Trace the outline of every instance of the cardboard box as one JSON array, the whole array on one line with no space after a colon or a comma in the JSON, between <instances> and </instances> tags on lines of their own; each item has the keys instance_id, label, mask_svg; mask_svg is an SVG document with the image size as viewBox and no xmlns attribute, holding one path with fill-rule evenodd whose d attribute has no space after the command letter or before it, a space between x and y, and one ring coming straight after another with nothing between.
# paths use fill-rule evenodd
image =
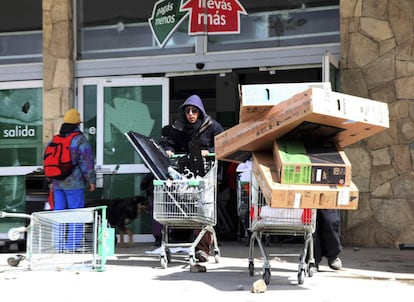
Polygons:
<instances>
[{"instance_id":1,"label":"cardboard box","mask_svg":"<svg viewBox=\"0 0 414 302\"><path fill-rule=\"evenodd\" d=\"M259 188L269 207L284 208L303 208L326 209L338 209L355 210L358 206L359 194L358 189L352 181L350 186L345 186L333 185L329 186L323 185L296 185L282 184L278 181L280 176L273 160L273 156L271 152L254 152L252 166L252 188Z\"/></svg>"},{"instance_id":2,"label":"cardboard box","mask_svg":"<svg viewBox=\"0 0 414 302\"><path fill-rule=\"evenodd\" d=\"M342 185L349 186L351 183L352 170L351 172L351 164L344 151L339 149L336 144L328 141L320 141L292 140L283 138L275 141L273 149L273 155L277 170L280 175L280 183L285 184L307 184L330 185Z\"/></svg>"},{"instance_id":3,"label":"cardboard box","mask_svg":"<svg viewBox=\"0 0 414 302\"><path fill-rule=\"evenodd\" d=\"M255 151L272 150L273 142L277 139L289 133L297 137L304 134L306 130L313 129L309 133L314 136L324 136L337 143L342 148L385 130L389 127L389 118L388 107L386 103L338 93L318 88L312 88L296 95L287 100L273 106L263 118L242 122L233 127L226 130L215 137L215 152L218 160L238 161L237 155Z\"/></svg>"},{"instance_id":4,"label":"cardboard box","mask_svg":"<svg viewBox=\"0 0 414 302\"><path fill-rule=\"evenodd\" d=\"M242 85L240 91L241 100L240 101L240 114L239 121L242 122L263 117L275 105L290 98L291 97L310 88L318 88L331 90L331 82L310 82L308 83L293 83L271 84L260 84Z\"/></svg>"}]
</instances>

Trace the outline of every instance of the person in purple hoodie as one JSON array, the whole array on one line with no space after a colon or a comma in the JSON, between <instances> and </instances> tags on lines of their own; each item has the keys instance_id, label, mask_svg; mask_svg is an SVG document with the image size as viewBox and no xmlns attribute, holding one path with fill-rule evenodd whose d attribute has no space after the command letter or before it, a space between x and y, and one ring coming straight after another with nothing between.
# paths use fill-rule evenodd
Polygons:
<instances>
[{"instance_id":1,"label":"person in purple hoodie","mask_svg":"<svg viewBox=\"0 0 414 302\"><path fill-rule=\"evenodd\" d=\"M192 95L186 99L184 103L179 107L182 111L182 118L175 121L171 126L168 139L168 145L164 147L169 156L176 154L190 154L190 143L197 141L201 150L201 156L207 156L215 151L214 144L216 135L224 131L223 126L206 113L202 100L198 95ZM207 262L210 254L210 250L212 243L212 235L207 231L196 247L196 252L195 256L199 262ZM195 230L195 234L196 236L200 230Z\"/></svg>"}]
</instances>

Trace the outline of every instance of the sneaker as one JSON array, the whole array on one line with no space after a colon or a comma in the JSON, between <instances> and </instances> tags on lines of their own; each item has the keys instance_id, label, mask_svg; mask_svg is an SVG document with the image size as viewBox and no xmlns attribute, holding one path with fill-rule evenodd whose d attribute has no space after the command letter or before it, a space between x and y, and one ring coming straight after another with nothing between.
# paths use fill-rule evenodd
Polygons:
<instances>
[{"instance_id":1,"label":"sneaker","mask_svg":"<svg viewBox=\"0 0 414 302\"><path fill-rule=\"evenodd\" d=\"M328 264L331 269L336 270L341 270L342 268L342 260L341 262L340 258L336 257L336 258L328 260Z\"/></svg>"},{"instance_id":2,"label":"sneaker","mask_svg":"<svg viewBox=\"0 0 414 302\"><path fill-rule=\"evenodd\" d=\"M197 250L195 254L195 258L200 262L206 262L208 261L208 257L209 257L207 253L201 250Z\"/></svg>"}]
</instances>

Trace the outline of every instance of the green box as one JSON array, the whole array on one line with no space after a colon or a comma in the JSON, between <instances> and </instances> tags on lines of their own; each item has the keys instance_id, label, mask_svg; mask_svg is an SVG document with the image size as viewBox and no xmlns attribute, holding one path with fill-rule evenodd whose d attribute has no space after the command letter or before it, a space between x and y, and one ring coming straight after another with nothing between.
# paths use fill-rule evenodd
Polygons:
<instances>
[{"instance_id":1,"label":"green box","mask_svg":"<svg viewBox=\"0 0 414 302\"><path fill-rule=\"evenodd\" d=\"M302 184L306 185L311 184L344 185L350 185L351 179L351 165L344 152L337 147L336 144L330 142L306 141L287 139L278 139L274 145L274 157L280 177L280 183L285 184Z\"/></svg>"}]
</instances>

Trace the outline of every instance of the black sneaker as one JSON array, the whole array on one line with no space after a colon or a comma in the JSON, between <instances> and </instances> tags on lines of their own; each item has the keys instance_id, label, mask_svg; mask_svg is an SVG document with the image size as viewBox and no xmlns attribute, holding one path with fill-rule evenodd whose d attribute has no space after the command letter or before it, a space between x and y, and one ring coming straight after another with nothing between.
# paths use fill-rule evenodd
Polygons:
<instances>
[{"instance_id":1,"label":"black sneaker","mask_svg":"<svg viewBox=\"0 0 414 302\"><path fill-rule=\"evenodd\" d=\"M161 238L160 237L156 237L155 241L154 242L154 246L158 247L161 246Z\"/></svg>"},{"instance_id":2,"label":"black sneaker","mask_svg":"<svg viewBox=\"0 0 414 302\"><path fill-rule=\"evenodd\" d=\"M208 257L209 257L207 253L201 250L197 250L195 254L195 258L200 262L206 262L208 261Z\"/></svg>"}]
</instances>

